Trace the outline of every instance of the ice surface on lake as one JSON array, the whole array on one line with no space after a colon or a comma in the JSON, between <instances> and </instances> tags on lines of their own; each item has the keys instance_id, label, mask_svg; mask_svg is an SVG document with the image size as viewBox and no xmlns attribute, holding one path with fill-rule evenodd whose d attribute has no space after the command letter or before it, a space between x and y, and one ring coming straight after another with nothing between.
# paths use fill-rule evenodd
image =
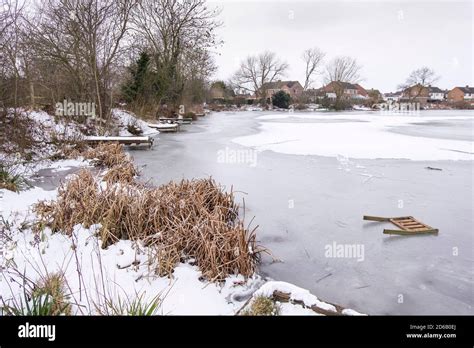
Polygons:
<instances>
[{"instance_id":1,"label":"ice surface on lake","mask_svg":"<svg viewBox=\"0 0 474 348\"><path fill-rule=\"evenodd\" d=\"M422 127L436 121L468 121L474 119L466 116L424 117L412 115L348 114L339 114L335 116L308 114L298 114L289 113L260 116L260 133L234 138L234 142L244 146L253 147L260 151L269 150L285 154L306 155L316 155L332 157L341 157L371 159L383 158L391 159L430 160L474 160L474 142L466 140L432 138L428 137L409 135L391 131L392 129L402 127ZM281 122L289 118L307 120L312 122ZM265 122L277 120L280 122Z\"/></svg>"}]
</instances>

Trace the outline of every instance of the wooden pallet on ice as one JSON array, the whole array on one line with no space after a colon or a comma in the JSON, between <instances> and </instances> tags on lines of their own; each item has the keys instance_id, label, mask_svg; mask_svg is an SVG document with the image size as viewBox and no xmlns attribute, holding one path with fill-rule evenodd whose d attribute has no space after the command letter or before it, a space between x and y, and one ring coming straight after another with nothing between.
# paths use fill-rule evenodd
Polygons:
<instances>
[{"instance_id":1,"label":"wooden pallet on ice","mask_svg":"<svg viewBox=\"0 0 474 348\"><path fill-rule=\"evenodd\" d=\"M425 224L411 216L397 217L390 218L386 217L368 216L364 216L363 219L365 220L383 222L390 222L400 228L400 230L390 229L384 229L383 234L394 234L405 235L422 234L431 233L438 234L439 230Z\"/></svg>"}]
</instances>

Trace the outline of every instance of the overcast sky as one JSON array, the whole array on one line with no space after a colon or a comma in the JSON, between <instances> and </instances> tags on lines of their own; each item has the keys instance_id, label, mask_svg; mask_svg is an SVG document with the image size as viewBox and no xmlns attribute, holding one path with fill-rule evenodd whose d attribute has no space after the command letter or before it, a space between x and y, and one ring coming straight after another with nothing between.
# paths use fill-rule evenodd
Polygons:
<instances>
[{"instance_id":1,"label":"overcast sky","mask_svg":"<svg viewBox=\"0 0 474 348\"><path fill-rule=\"evenodd\" d=\"M464 1L324 1L314 0L296 1L274 0L212 0L211 5L221 7L220 21L224 22L218 33L224 43L217 51L216 61L219 68L215 78L226 80L238 68L240 60L249 55L257 54L265 50L273 51L290 65L286 79L304 81L304 67L300 56L305 49L316 46L326 52L326 61L340 54L355 57L363 66L362 75L364 79L361 84L366 88L376 88L384 92L396 91L398 85L403 82L411 71L425 65L431 67L440 77L437 85L442 89L468 85L474 86L473 65L474 12L472 0ZM319 88L322 83L321 78L314 86Z\"/></svg>"}]
</instances>

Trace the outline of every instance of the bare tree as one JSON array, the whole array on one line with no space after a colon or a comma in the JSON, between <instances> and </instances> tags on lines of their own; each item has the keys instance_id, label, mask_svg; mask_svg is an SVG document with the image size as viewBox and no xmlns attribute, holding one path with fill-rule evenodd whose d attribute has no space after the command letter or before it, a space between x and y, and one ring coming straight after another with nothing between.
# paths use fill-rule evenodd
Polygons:
<instances>
[{"instance_id":1,"label":"bare tree","mask_svg":"<svg viewBox=\"0 0 474 348\"><path fill-rule=\"evenodd\" d=\"M285 75L285 73L289 66L287 63L279 60L274 52L267 51L257 56L249 56L243 61L242 61L238 70L231 79L233 87L255 93L258 97L265 93L261 88L267 83L273 82Z\"/></svg>"},{"instance_id":2,"label":"bare tree","mask_svg":"<svg viewBox=\"0 0 474 348\"><path fill-rule=\"evenodd\" d=\"M53 72L53 79L57 78L57 73L67 79L67 96L61 89L57 90L58 96L67 97L71 99L92 100L97 103L99 118L103 119L110 116L109 112L113 102L111 81L114 67L118 58L126 48L124 44L124 37L127 32L130 13L136 2L131 0L106 0L102 1L92 0L46 0L39 11L38 23L32 23L30 42L44 67L48 62L56 68Z\"/></svg>"},{"instance_id":3,"label":"bare tree","mask_svg":"<svg viewBox=\"0 0 474 348\"><path fill-rule=\"evenodd\" d=\"M312 82L313 84L312 77L319 72L317 70L322 63L322 62L326 54L320 50L320 49L316 47L314 48L308 49L303 52L302 58L305 64L305 75L304 90L306 90L311 86Z\"/></svg>"},{"instance_id":4,"label":"bare tree","mask_svg":"<svg viewBox=\"0 0 474 348\"><path fill-rule=\"evenodd\" d=\"M160 96L166 101L177 103L182 96L185 85L192 79L204 79L216 69L209 53L210 49L220 44L214 31L222 24L216 19L219 9L209 9L206 5L205 0L140 0L133 14L133 28L144 45L152 54L154 61L155 69L159 76L161 88L165 93Z\"/></svg>"},{"instance_id":5,"label":"bare tree","mask_svg":"<svg viewBox=\"0 0 474 348\"><path fill-rule=\"evenodd\" d=\"M334 58L326 67L326 71L325 78L327 84L331 84L333 90L336 95L336 103L338 103L344 94L345 84L348 83L352 83L352 84L360 82L361 78L360 72L362 68L358 63L356 59L348 56L342 56Z\"/></svg>"},{"instance_id":6,"label":"bare tree","mask_svg":"<svg viewBox=\"0 0 474 348\"><path fill-rule=\"evenodd\" d=\"M411 101L421 96L426 89L431 85L436 82L439 78L436 74L434 70L425 66L415 70L411 72L409 76L405 82L399 86L409 98Z\"/></svg>"},{"instance_id":7,"label":"bare tree","mask_svg":"<svg viewBox=\"0 0 474 348\"><path fill-rule=\"evenodd\" d=\"M326 67L326 74L325 78L327 83L332 82L358 83L361 80L360 71L362 67L358 63L356 59L348 56L341 56L333 59Z\"/></svg>"},{"instance_id":8,"label":"bare tree","mask_svg":"<svg viewBox=\"0 0 474 348\"><path fill-rule=\"evenodd\" d=\"M21 67L20 61L23 56L21 50L25 47L22 43L25 22L24 11L24 2L12 0L3 0L0 4L0 61L0 77L1 81L0 92L2 96L2 102L12 105L16 108L18 105L21 86L21 81L24 76L24 72ZM7 92L9 95L5 95Z\"/></svg>"}]
</instances>

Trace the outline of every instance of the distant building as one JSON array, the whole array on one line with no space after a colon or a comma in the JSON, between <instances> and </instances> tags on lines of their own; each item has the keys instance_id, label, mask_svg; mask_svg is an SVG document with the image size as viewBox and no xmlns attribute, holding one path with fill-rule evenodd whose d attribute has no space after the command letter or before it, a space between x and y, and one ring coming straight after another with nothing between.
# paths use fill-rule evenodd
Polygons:
<instances>
[{"instance_id":1,"label":"distant building","mask_svg":"<svg viewBox=\"0 0 474 348\"><path fill-rule=\"evenodd\" d=\"M420 84L416 84L403 90L402 93L400 100L411 101L419 102L421 103L425 103L428 101L429 95L429 88Z\"/></svg>"},{"instance_id":2,"label":"distant building","mask_svg":"<svg viewBox=\"0 0 474 348\"><path fill-rule=\"evenodd\" d=\"M303 92L304 96L306 97L309 102L313 103L317 102L319 98L323 98L325 95L321 88L317 89L313 88L309 89L308 89Z\"/></svg>"},{"instance_id":3,"label":"distant building","mask_svg":"<svg viewBox=\"0 0 474 348\"><path fill-rule=\"evenodd\" d=\"M393 93L392 92L388 93L384 93L383 95L383 99L386 101L398 102L401 98L402 96L402 92L400 91Z\"/></svg>"},{"instance_id":4,"label":"distant building","mask_svg":"<svg viewBox=\"0 0 474 348\"><path fill-rule=\"evenodd\" d=\"M239 94L235 94L234 101L235 102L239 100L249 104L256 100L257 99L255 95L254 94L246 93L237 93Z\"/></svg>"},{"instance_id":5,"label":"distant building","mask_svg":"<svg viewBox=\"0 0 474 348\"><path fill-rule=\"evenodd\" d=\"M229 87L222 81L215 81L214 84L213 82L209 91L209 95L210 99L214 102L223 102L227 100L232 100L235 94L233 90Z\"/></svg>"},{"instance_id":6,"label":"distant building","mask_svg":"<svg viewBox=\"0 0 474 348\"><path fill-rule=\"evenodd\" d=\"M448 101L454 102L463 101L469 100L470 101L474 100L474 87L470 87L467 85L464 87L455 87L450 91L448 93L447 97Z\"/></svg>"},{"instance_id":7,"label":"distant building","mask_svg":"<svg viewBox=\"0 0 474 348\"><path fill-rule=\"evenodd\" d=\"M263 84L261 88L261 94L265 95L266 98L271 98L276 92L283 91L290 95L290 97L295 98L299 97L303 92L303 88L301 84L297 81L277 81Z\"/></svg>"},{"instance_id":8,"label":"distant building","mask_svg":"<svg viewBox=\"0 0 474 348\"><path fill-rule=\"evenodd\" d=\"M361 97L368 98L369 96L368 91L366 91L363 87L358 84L355 84L355 86L357 90L357 95Z\"/></svg>"},{"instance_id":9,"label":"distant building","mask_svg":"<svg viewBox=\"0 0 474 348\"><path fill-rule=\"evenodd\" d=\"M328 84L320 89L320 90L324 92L325 96L331 99L336 99L337 94L341 94L344 98L349 99L368 99L368 93L363 87L358 84L346 83L348 82L333 81Z\"/></svg>"},{"instance_id":10,"label":"distant building","mask_svg":"<svg viewBox=\"0 0 474 348\"><path fill-rule=\"evenodd\" d=\"M211 99L222 99L222 100L226 98L226 92L224 88L223 88L219 85L216 84L212 86L210 90L210 95Z\"/></svg>"},{"instance_id":11,"label":"distant building","mask_svg":"<svg viewBox=\"0 0 474 348\"><path fill-rule=\"evenodd\" d=\"M369 89L371 90L367 90L368 97L372 100L370 101L377 103L384 99L380 91L376 89Z\"/></svg>"},{"instance_id":12,"label":"distant building","mask_svg":"<svg viewBox=\"0 0 474 348\"><path fill-rule=\"evenodd\" d=\"M432 102L441 101L445 100L445 92L439 88L437 87L428 86L428 101Z\"/></svg>"}]
</instances>

